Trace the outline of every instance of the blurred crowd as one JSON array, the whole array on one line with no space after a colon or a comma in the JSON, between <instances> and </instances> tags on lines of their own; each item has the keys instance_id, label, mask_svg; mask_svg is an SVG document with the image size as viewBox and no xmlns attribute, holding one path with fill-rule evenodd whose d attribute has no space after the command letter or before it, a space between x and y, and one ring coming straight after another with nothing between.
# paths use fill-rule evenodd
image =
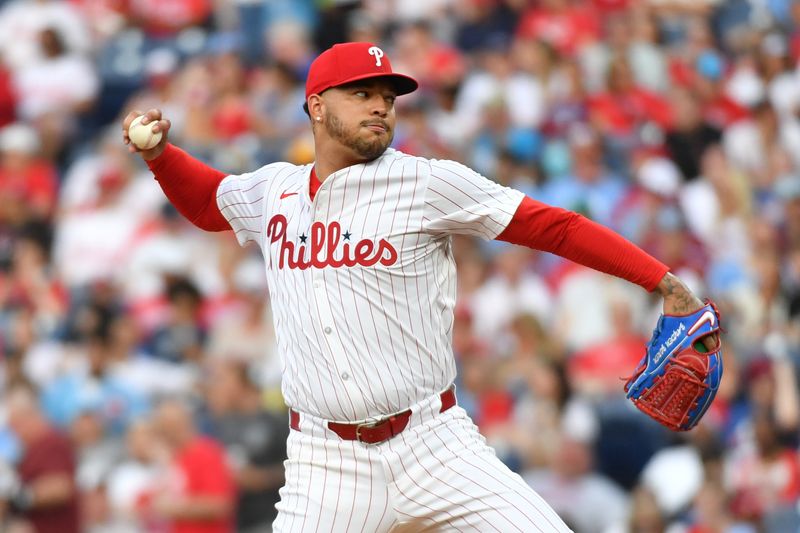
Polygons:
<instances>
[{"instance_id":1,"label":"blurred crowd","mask_svg":"<svg viewBox=\"0 0 800 533\"><path fill-rule=\"evenodd\" d=\"M454 237L460 289L452 342L459 366L458 397L502 459L547 500L578 533L652 532L705 533L788 532L800 529L800 403L797 378L800 361L800 3L789 0L0 0L0 356L0 519L12 532L268 532L283 476L287 422L261 253L239 248L231 233L209 234L194 228L169 206L144 164L121 143L121 120L128 111L159 107L172 122L171 141L220 170L238 174L277 160L313 162L313 141L303 107L306 70L317 53L338 41L373 41L386 49L396 70L417 77L421 90L399 99L395 147L410 154L459 160L490 178L545 202L574 210L619 232L668 265L699 294L716 299L723 315L725 376L716 400L698 428L685 434L667 432L624 400L623 379L634 371L660 310L660 300L642 289L543 253L499 243Z\"/></svg>"}]
</instances>

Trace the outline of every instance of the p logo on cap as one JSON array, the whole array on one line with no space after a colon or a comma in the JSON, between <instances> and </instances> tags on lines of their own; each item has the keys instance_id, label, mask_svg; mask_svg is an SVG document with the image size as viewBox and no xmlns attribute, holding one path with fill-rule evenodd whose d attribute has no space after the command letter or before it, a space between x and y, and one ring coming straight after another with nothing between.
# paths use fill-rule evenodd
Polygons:
<instances>
[{"instance_id":1,"label":"p logo on cap","mask_svg":"<svg viewBox=\"0 0 800 533\"><path fill-rule=\"evenodd\" d=\"M330 88L361 80L376 78L386 78L394 83L398 96L412 92L417 89L418 85L417 81L408 76L394 72L389 59L381 48L372 43L364 42L353 42L337 44L322 53L312 62L306 83L306 99L313 94L319 94Z\"/></svg>"},{"instance_id":2,"label":"p logo on cap","mask_svg":"<svg viewBox=\"0 0 800 533\"><path fill-rule=\"evenodd\" d=\"M375 56L376 60L376 66L380 67L381 65L381 59L384 55L383 51L378 47L377 46L373 46L368 49L368 53Z\"/></svg>"}]
</instances>

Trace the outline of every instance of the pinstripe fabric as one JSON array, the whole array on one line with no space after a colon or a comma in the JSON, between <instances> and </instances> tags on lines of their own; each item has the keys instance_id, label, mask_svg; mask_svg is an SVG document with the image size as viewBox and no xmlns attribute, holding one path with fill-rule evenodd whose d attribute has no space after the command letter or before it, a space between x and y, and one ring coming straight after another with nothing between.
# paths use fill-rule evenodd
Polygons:
<instances>
[{"instance_id":1,"label":"pinstripe fabric","mask_svg":"<svg viewBox=\"0 0 800 533\"><path fill-rule=\"evenodd\" d=\"M309 416L301 416L301 431L292 431L289 439L286 484L281 490L281 499L277 506L279 514L273 526L275 532L389 532L410 531L514 532L565 532L570 531L552 509L516 474L512 472L499 460L461 408L457 406L439 415L440 400L435 396L412 407L413 414L406 429L396 437L378 445L366 445L352 441L342 441L325 426L325 420Z\"/></svg>"},{"instance_id":2,"label":"pinstripe fabric","mask_svg":"<svg viewBox=\"0 0 800 533\"><path fill-rule=\"evenodd\" d=\"M241 243L257 242L263 251L283 373L283 393L288 405L301 412L333 420L356 421L400 411L452 384L456 371L450 344L456 291L454 260L451 253L449 233L464 233L492 239L506 227L522 199L522 193L502 187L455 162L421 159L390 149L376 160L338 171L323 182L312 203L308 194L310 166L296 166L284 163L271 164L252 173L224 178L218 190L217 203Z\"/></svg>"},{"instance_id":3,"label":"pinstripe fabric","mask_svg":"<svg viewBox=\"0 0 800 533\"><path fill-rule=\"evenodd\" d=\"M506 229L524 194L498 185L457 163L416 158L391 149L376 160L339 171L325 179L312 202L308 193L310 166L271 164L252 173L224 178L218 190L217 203L242 245L255 241L263 252L283 372L282 389L287 404L300 413L300 431L290 432L286 476L274 528L276 532L492 531L551 532L569 531L547 504L500 462L459 406L440 414L440 393L453 383L456 371L451 345L456 288L455 267L449 234L460 233L491 239ZM375 446L342 440L325 426L328 420L358 422L409 409L413 412L407 428L394 438Z\"/></svg>"}]
</instances>

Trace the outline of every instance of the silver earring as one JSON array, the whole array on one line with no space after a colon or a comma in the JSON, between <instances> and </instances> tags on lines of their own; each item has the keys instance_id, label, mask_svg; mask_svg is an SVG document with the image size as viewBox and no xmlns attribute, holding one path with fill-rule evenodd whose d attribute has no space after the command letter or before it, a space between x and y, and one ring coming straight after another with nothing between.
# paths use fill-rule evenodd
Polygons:
<instances>
[{"instance_id":1,"label":"silver earring","mask_svg":"<svg viewBox=\"0 0 800 533\"><path fill-rule=\"evenodd\" d=\"M317 121L321 121L321 117L319 116L317 116L316 119Z\"/></svg>"}]
</instances>

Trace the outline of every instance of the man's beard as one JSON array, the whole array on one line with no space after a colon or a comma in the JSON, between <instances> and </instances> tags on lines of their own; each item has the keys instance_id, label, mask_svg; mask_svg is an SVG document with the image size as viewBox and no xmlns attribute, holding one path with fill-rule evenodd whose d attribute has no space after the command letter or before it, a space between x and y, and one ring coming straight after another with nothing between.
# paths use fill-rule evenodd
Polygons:
<instances>
[{"instance_id":1,"label":"man's beard","mask_svg":"<svg viewBox=\"0 0 800 533\"><path fill-rule=\"evenodd\" d=\"M366 160L372 160L382 155L391 143L393 138L393 132L385 122L381 121L381 123L387 130L387 136L384 143L384 138L380 136L376 136L370 140L366 140L347 130L344 125L337 117L330 113L325 116L324 124L326 129L330 135L344 145L356 152L358 155Z\"/></svg>"}]
</instances>

